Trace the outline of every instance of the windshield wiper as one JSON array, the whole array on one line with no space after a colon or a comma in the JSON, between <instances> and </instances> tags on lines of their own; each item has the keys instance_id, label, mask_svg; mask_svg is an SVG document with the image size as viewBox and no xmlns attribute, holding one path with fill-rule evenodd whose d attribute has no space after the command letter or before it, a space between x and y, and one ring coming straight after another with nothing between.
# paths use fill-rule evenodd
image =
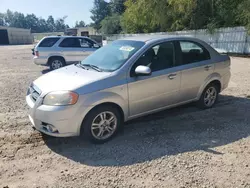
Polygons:
<instances>
[{"instance_id":1,"label":"windshield wiper","mask_svg":"<svg viewBox=\"0 0 250 188\"><path fill-rule=\"evenodd\" d=\"M102 72L102 69L101 69L97 66L89 64L81 64L81 63L79 64L83 67L90 67L95 70L99 72Z\"/></svg>"},{"instance_id":2,"label":"windshield wiper","mask_svg":"<svg viewBox=\"0 0 250 188\"><path fill-rule=\"evenodd\" d=\"M76 63L75 66L82 67L80 68L87 69L87 68L80 63Z\"/></svg>"}]
</instances>

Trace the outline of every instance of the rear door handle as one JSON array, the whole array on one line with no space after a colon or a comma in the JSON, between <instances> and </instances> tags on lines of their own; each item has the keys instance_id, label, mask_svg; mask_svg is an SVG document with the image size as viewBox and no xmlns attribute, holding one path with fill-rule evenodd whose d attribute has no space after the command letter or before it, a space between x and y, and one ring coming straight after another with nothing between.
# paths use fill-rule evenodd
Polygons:
<instances>
[{"instance_id":1,"label":"rear door handle","mask_svg":"<svg viewBox=\"0 0 250 188\"><path fill-rule=\"evenodd\" d=\"M212 66L210 65L208 65L204 67L205 70L209 70Z\"/></svg>"},{"instance_id":2,"label":"rear door handle","mask_svg":"<svg viewBox=\"0 0 250 188\"><path fill-rule=\"evenodd\" d=\"M171 74L167 77L171 80L173 79L178 75L176 74Z\"/></svg>"}]
</instances>

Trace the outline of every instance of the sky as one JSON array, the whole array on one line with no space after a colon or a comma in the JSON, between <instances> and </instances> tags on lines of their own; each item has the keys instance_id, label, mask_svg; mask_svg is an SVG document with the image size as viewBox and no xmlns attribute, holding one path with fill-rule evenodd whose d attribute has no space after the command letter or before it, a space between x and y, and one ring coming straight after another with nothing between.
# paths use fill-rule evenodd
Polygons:
<instances>
[{"instance_id":1,"label":"sky","mask_svg":"<svg viewBox=\"0 0 250 188\"><path fill-rule=\"evenodd\" d=\"M56 18L60 18L64 16L68 16L65 21L70 27L74 26L76 21L82 20L87 24L91 22L92 21L90 17L91 15L90 10L93 6L93 0L39 0L0 0L0 12L6 12L8 8L12 11L17 11L25 14L29 14L33 13L38 17L42 17L46 19L50 15L52 15L56 20Z\"/></svg>"}]
</instances>

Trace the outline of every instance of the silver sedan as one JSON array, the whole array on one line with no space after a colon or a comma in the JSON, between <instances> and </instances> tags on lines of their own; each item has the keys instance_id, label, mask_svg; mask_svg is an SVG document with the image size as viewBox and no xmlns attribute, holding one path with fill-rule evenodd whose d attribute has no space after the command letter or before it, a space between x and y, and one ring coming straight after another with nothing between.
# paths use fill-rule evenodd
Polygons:
<instances>
[{"instance_id":1,"label":"silver sedan","mask_svg":"<svg viewBox=\"0 0 250 188\"><path fill-rule=\"evenodd\" d=\"M196 101L198 106L203 109L210 108L215 104L218 98L218 94L228 86L230 75L230 58L226 55L221 55L209 45L202 41L194 38L157 36L151 36L140 38L130 38L116 41L99 49L85 59L80 63L58 69L40 77L32 83L28 90L26 100L30 108L29 113L29 117L33 127L39 131L46 134L59 137L74 136L80 135L84 138L95 143L103 143L113 138L122 126L123 122L168 108Z\"/></svg>"}]
</instances>

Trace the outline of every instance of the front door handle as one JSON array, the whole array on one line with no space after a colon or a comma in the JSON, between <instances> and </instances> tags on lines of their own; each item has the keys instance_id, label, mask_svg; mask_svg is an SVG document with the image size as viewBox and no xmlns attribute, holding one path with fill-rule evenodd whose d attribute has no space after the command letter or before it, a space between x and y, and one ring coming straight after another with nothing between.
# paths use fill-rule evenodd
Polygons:
<instances>
[{"instance_id":1,"label":"front door handle","mask_svg":"<svg viewBox=\"0 0 250 188\"><path fill-rule=\"evenodd\" d=\"M208 71L212 66L210 65L208 65L203 68Z\"/></svg>"},{"instance_id":2,"label":"front door handle","mask_svg":"<svg viewBox=\"0 0 250 188\"><path fill-rule=\"evenodd\" d=\"M167 77L171 80L173 79L178 75L176 74L171 74Z\"/></svg>"}]
</instances>

